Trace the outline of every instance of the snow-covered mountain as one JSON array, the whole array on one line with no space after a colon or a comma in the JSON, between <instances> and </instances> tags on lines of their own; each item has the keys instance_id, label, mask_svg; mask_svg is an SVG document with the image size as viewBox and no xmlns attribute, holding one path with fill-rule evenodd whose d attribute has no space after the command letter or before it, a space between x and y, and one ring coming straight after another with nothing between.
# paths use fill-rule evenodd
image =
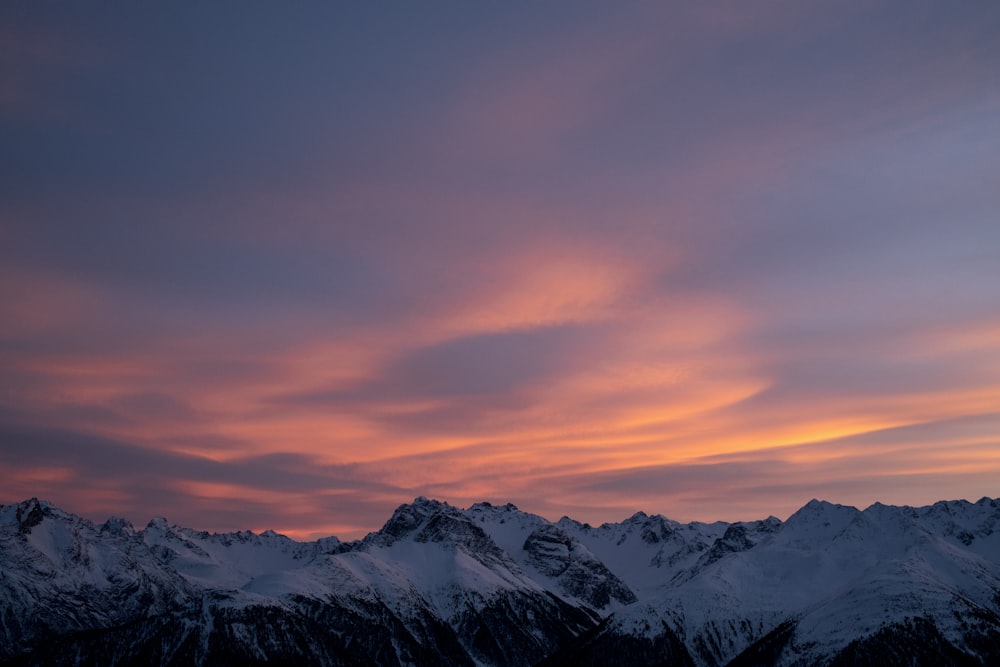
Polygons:
<instances>
[{"instance_id":1,"label":"snow-covered mountain","mask_svg":"<svg viewBox=\"0 0 1000 667\"><path fill-rule=\"evenodd\" d=\"M116 517L99 526L36 499L0 507L0 665L275 664L358 665L890 665L1000 665L1000 501L945 501L921 508L874 505L863 510L813 500L783 523L774 517L755 522L682 524L640 512L620 523L594 527L565 518L553 523L509 505L476 504L466 510L422 497L398 508L382 529L352 543L331 538L303 544L272 532L215 534L193 531L156 518L141 530Z\"/></svg>"}]
</instances>

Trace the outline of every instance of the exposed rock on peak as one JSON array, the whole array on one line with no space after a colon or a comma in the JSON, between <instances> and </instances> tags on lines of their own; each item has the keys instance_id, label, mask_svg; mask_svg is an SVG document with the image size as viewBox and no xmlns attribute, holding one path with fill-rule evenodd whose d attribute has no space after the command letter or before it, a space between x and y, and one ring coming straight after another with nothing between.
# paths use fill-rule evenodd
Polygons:
<instances>
[{"instance_id":1,"label":"exposed rock on peak","mask_svg":"<svg viewBox=\"0 0 1000 667\"><path fill-rule=\"evenodd\" d=\"M380 532L347 544L331 537L304 544L270 531L215 534L187 529L156 518L138 532L125 519L111 518L99 527L37 499L0 507L0 665L101 664L112 654L123 664L215 664L259 661L338 666L346 664L418 664L511 666L626 663L640 667L668 663L713 667L724 665L899 664L907 655L924 664L998 664L1000 648L1000 508L995 500L941 502L921 509L874 504L865 511L813 500L783 523L773 517L756 522L683 524L640 512L620 523L593 527L565 518L555 524L510 505L479 503L465 510L423 497L398 508Z\"/></svg>"},{"instance_id":2,"label":"exposed rock on peak","mask_svg":"<svg viewBox=\"0 0 1000 667\"><path fill-rule=\"evenodd\" d=\"M607 607L614 601L625 605L636 601L636 595L580 542L571 537L556 526L548 524L530 533L522 548L528 553L531 563L539 572L556 580L561 591L568 595L585 601L600 610Z\"/></svg>"},{"instance_id":3,"label":"exposed rock on peak","mask_svg":"<svg viewBox=\"0 0 1000 667\"><path fill-rule=\"evenodd\" d=\"M22 533L30 533L32 528L43 521L48 504L44 504L36 498L31 499L19 504L16 511L16 518Z\"/></svg>"},{"instance_id":4,"label":"exposed rock on peak","mask_svg":"<svg viewBox=\"0 0 1000 667\"><path fill-rule=\"evenodd\" d=\"M394 512L392 516L377 534L393 538L402 538L417 529L431 515L443 509L451 507L447 503L443 503L420 496L415 499L412 503L400 505Z\"/></svg>"},{"instance_id":5,"label":"exposed rock on peak","mask_svg":"<svg viewBox=\"0 0 1000 667\"><path fill-rule=\"evenodd\" d=\"M126 519L119 517L109 517L101 527L101 532L112 533L110 534L125 536L132 536L136 532L133 524Z\"/></svg>"}]
</instances>

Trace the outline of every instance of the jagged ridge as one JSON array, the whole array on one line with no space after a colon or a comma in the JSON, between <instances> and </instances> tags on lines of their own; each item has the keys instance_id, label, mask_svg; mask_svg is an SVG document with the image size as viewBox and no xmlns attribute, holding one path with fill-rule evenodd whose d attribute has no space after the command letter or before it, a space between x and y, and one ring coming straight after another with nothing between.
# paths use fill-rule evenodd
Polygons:
<instances>
[{"instance_id":1,"label":"jagged ridge","mask_svg":"<svg viewBox=\"0 0 1000 667\"><path fill-rule=\"evenodd\" d=\"M465 509L420 497L398 508L380 530L352 543L330 538L303 544L269 531L213 534L183 528L160 518L140 530L116 517L99 526L36 499L0 507L0 664L171 664L462 665L605 664L615 656L636 665L995 664L1000 660L1000 503L994 500L940 502L924 508L873 506L863 510L813 500L787 520L684 525L640 512L620 523L592 527L565 517L556 524L508 505L477 504Z\"/></svg>"}]
</instances>

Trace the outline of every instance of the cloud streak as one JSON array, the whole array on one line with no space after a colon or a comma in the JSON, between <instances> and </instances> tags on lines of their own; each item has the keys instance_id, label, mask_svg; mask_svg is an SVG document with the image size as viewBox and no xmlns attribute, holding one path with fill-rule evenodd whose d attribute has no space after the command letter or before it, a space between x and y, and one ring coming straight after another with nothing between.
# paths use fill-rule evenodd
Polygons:
<instances>
[{"instance_id":1,"label":"cloud streak","mask_svg":"<svg viewBox=\"0 0 1000 667\"><path fill-rule=\"evenodd\" d=\"M378 526L394 505L420 493L460 503L487 499L590 521L612 520L641 509L693 520L787 513L813 495L843 502L910 502L995 494L997 406L1000 171L999 15L972 2L953 7L777 2L748 11L743 5L549 8L293 9L279 16L250 7L237 25L218 7L185 17L162 10L44 13L29 7L0 9L0 72L11 82L0 102L0 317L0 452L9 502L37 494L92 514L132 508L138 521L158 514L211 529L270 527L303 536L327 530L351 537Z\"/></svg>"}]
</instances>

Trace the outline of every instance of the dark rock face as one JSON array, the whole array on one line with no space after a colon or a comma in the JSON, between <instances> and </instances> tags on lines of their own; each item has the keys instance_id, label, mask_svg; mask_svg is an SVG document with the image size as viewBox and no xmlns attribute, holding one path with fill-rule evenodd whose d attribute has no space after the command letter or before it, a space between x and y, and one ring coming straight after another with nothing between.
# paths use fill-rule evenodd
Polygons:
<instances>
[{"instance_id":1,"label":"dark rock face","mask_svg":"<svg viewBox=\"0 0 1000 667\"><path fill-rule=\"evenodd\" d=\"M512 507L481 505L465 510L422 498L398 508L383 529L359 541L342 543L334 537L302 544L272 532L212 534L190 530L157 518L141 531L122 519L110 519L99 527L36 499L0 508L0 666L69 664L90 665L414 665L526 667L533 665L723 666L798 665L1000 665L1000 576L997 572L1000 505L994 500L942 502L928 508L871 507L864 511L813 501L789 520L684 525L639 513L622 523L592 528L565 518L556 525ZM804 598L818 572L829 579L834 597Z\"/></svg>"},{"instance_id":2,"label":"dark rock face","mask_svg":"<svg viewBox=\"0 0 1000 667\"><path fill-rule=\"evenodd\" d=\"M640 535L643 541L649 544L657 544L670 538L676 532L663 517L655 516L650 518L643 524Z\"/></svg>"},{"instance_id":3,"label":"dark rock face","mask_svg":"<svg viewBox=\"0 0 1000 667\"><path fill-rule=\"evenodd\" d=\"M529 554L534 565L543 573L549 576L557 577L565 572L569 567L572 561L571 555L572 543L570 537L554 526L546 526L531 533L523 545L523 549Z\"/></svg>"},{"instance_id":4,"label":"dark rock face","mask_svg":"<svg viewBox=\"0 0 1000 667\"><path fill-rule=\"evenodd\" d=\"M482 528L460 513L450 513L440 512L432 515L414 537L414 541L428 543L451 543L464 549L480 558L487 558L497 561L509 560L509 556L502 551L486 533Z\"/></svg>"},{"instance_id":5,"label":"dark rock face","mask_svg":"<svg viewBox=\"0 0 1000 667\"><path fill-rule=\"evenodd\" d=\"M770 519L748 523L735 523L728 526L723 536L715 541L710 549L699 561L699 568L710 564L729 554L742 552L751 549L765 537L777 531L781 523L773 517Z\"/></svg>"},{"instance_id":6,"label":"dark rock face","mask_svg":"<svg viewBox=\"0 0 1000 667\"><path fill-rule=\"evenodd\" d=\"M416 502L411 505L403 505L396 509L393 515L376 535L386 538L393 539L403 538L421 525L422 523L433 510L428 510L424 504Z\"/></svg>"},{"instance_id":7,"label":"dark rock face","mask_svg":"<svg viewBox=\"0 0 1000 667\"><path fill-rule=\"evenodd\" d=\"M34 498L18 506L16 512L16 518L22 533L27 534L31 532L31 529L41 523L44 518L44 512L38 499Z\"/></svg>"},{"instance_id":8,"label":"dark rock face","mask_svg":"<svg viewBox=\"0 0 1000 667\"><path fill-rule=\"evenodd\" d=\"M189 531L157 518L138 533L128 522L113 518L98 528L81 519L56 511L38 541L43 551L28 543L31 529L49 517L44 506L33 500L11 509L12 529L0 528L0 665L331 665L436 665L466 667L481 663L509 667L529 667L597 625L601 618L587 607L572 604L536 586L519 585L520 569L480 526L449 505L421 499L399 508L382 531L361 542L344 544L333 538L302 546L274 534L235 533L219 535ZM195 565L195 572L209 572L221 550L289 549L289 557L322 576L324 559L353 553L369 555L402 540L414 548L436 544L435 558L462 560L514 583L505 588L464 588L453 582L441 591L450 598L445 611L414 588L402 598L385 600L377 590L363 587L342 592L336 585L328 595L285 595L254 602L238 590L208 589L188 581L173 568Z\"/></svg>"},{"instance_id":9,"label":"dark rock face","mask_svg":"<svg viewBox=\"0 0 1000 667\"><path fill-rule=\"evenodd\" d=\"M625 605L636 601L635 594L622 582L599 560L582 545L551 523L531 533L525 541L523 548L530 556L532 564L542 573L557 579L561 590L567 594L585 601L597 608L605 608L613 599Z\"/></svg>"}]
</instances>

